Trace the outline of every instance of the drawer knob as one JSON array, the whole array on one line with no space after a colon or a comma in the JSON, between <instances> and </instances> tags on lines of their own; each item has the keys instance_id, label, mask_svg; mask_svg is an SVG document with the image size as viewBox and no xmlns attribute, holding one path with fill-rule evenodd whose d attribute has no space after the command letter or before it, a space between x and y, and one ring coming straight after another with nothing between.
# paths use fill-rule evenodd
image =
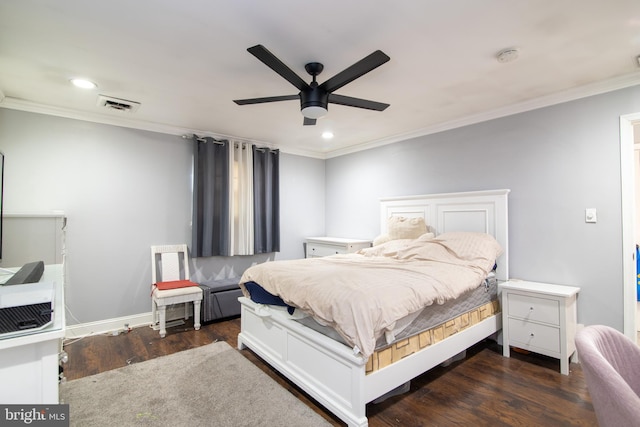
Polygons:
<instances>
[{"instance_id":1,"label":"drawer knob","mask_svg":"<svg viewBox=\"0 0 640 427\"><path fill-rule=\"evenodd\" d=\"M534 307L530 307L530 311L533 311L534 309Z\"/></svg>"},{"instance_id":2,"label":"drawer knob","mask_svg":"<svg viewBox=\"0 0 640 427\"><path fill-rule=\"evenodd\" d=\"M530 333L530 337L534 338L532 337L534 337L534 333Z\"/></svg>"}]
</instances>

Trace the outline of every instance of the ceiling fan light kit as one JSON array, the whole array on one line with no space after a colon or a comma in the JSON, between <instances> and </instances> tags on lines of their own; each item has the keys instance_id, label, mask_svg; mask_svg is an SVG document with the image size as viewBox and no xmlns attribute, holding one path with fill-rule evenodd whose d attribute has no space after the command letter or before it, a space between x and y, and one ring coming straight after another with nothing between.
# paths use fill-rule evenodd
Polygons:
<instances>
[{"instance_id":1,"label":"ceiling fan light kit","mask_svg":"<svg viewBox=\"0 0 640 427\"><path fill-rule=\"evenodd\" d=\"M316 62L312 62L305 65L305 69L312 77L312 83L307 83L261 44L246 49L254 56L293 85L300 91L297 95L289 95L248 99L234 100L236 104L243 105L299 99L301 111L304 117L303 125L315 125L317 119L327 114L329 103L378 111L382 111L390 105L388 104L335 94L333 92L390 60L390 58L379 49L321 84L317 83L316 78L323 70L323 64Z\"/></svg>"},{"instance_id":2,"label":"ceiling fan light kit","mask_svg":"<svg viewBox=\"0 0 640 427\"><path fill-rule=\"evenodd\" d=\"M302 107L301 113L302 111L303 116L310 119L318 119L326 115L328 111L325 107L319 106L308 106L303 108Z\"/></svg>"}]
</instances>

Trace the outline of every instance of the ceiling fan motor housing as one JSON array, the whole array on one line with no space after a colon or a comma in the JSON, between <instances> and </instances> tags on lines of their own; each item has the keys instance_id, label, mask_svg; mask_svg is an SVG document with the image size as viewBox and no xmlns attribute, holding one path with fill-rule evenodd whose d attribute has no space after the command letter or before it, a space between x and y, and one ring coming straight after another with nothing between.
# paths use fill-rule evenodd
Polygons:
<instances>
[{"instance_id":1,"label":"ceiling fan motor housing","mask_svg":"<svg viewBox=\"0 0 640 427\"><path fill-rule=\"evenodd\" d=\"M329 98L329 93L326 91L318 87L317 82L315 85L311 85L309 88L304 90L300 92L301 110L308 107L321 107L327 109Z\"/></svg>"}]
</instances>

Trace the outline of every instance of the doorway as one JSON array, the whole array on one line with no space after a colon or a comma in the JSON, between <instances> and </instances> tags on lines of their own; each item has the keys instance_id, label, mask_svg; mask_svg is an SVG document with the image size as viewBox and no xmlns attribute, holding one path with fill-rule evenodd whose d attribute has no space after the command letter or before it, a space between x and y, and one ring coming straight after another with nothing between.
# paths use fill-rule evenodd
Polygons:
<instances>
[{"instance_id":1,"label":"doorway","mask_svg":"<svg viewBox=\"0 0 640 427\"><path fill-rule=\"evenodd\" d=\"M621 179L622 201L622 224L623 278L624 334L637 343L637 329L638 309L637 305L636 250L636 194L635 174L640 165L636 165L634 147L637 140L640 145L640 113L620 116L621 156Z\"/></svg>"}]
</instances>

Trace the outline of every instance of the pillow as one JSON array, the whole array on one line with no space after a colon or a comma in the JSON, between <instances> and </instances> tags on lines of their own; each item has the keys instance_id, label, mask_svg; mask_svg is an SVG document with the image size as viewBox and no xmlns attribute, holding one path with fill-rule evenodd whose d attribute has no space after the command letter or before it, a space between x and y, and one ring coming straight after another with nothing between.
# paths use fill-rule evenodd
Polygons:
<instances>
[{"instance_id":1,"label":"pillow","mask_svg":"<svg viewBox=\"0 0 640 427\"><path fill-rule=\"evenodd\" d=\"M424 242L435 238L434 233L428 232L416 239L401 239L389 240L367 248L361 249L355 253L367 256L384 256L391 257L395 256L398 250L416 242Z\"/></svg>"},{"instance_id":2,"label":"pillow","mask_svg":"<svg viewBox=\"0 0 640 427\"><path fill-rule=\"evenodd\" d=\"M391 240L402 239L415 239L428 232L428 230L424 218L419 217L413 218L409 218L398 216L392 216L387 221L387 233Z\"/></svg>"},{"instance_id":3,"label":"pillow","mask_svg":"<svg viewBox=\"0 0 640 427\"><path fill-rule=\"evenodd\" d=\"M372 245L373 246L377 246L385 243L391 240L388 234L383 234L378 236L373 240Z\"/></svg>"},{"instance_id":4,"label":"pillow","mask_svg":"<svg viewBox=\"0 0 640 427\"><path fill-rule=\"evenodd\" d=\"M372 246L383 244L392 240L405 239L415 239L427 233L428 228L423 218L419 217L413 218L409 218L398 216L393 216L387 219L387 233L378 236L372 241Z\"/></svg>"}]
</instances>

